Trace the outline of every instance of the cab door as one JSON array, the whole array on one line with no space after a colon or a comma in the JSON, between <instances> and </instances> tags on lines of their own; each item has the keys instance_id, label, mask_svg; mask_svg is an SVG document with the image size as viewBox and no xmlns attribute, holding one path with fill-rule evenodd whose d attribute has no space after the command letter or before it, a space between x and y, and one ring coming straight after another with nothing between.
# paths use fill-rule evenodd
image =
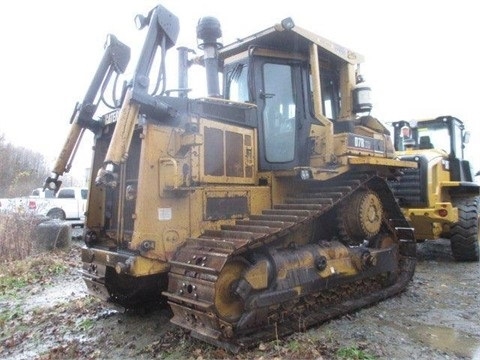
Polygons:
<instances>
[{"instance_id":1,"label":"cab door","mask_svg":"<svg viewBox=\"0 0 480 360\"><path fill-rule=\"evenodd\" d=\"M305 106L306 78L302 77L303 72L300 62L285 61L257 58L254 63L254 81L255 85L254 96L258 107L259 151L259 162L260 170L282 170L291 169L296 166L306 165L308 154L308 140L310 120Z\"/></svg>"}]
</instances>

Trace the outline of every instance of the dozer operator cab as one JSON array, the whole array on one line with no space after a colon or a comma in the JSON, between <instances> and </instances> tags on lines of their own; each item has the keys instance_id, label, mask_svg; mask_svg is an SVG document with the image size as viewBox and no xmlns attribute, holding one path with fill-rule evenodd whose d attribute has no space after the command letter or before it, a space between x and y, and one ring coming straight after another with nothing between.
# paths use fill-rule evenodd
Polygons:
<instances>
[{"instance_id":1,"label":"dozer operator cab","mask_svg":"<svg viewBox=\"0 0 480 360\"><path fill-rule=\"evenodd\" d=\"M334 165L342 155L357 151L390 157L393 152L382 135L388 135L388 131L375 119L368 116L372 106L370 99L370 88L364 84L360 69L360 63L364 61L361 55L323 38L312 34L294 24L292 19L287 18L277 25L218 50L219 62L223 67L223 95L225 99L240 102L251 103L257 106L257 122L259 141L259 170L291 170L297 167ZM335 152L333 133L351 134L344 141L347 147L340 152ZM373 133L377 133L377 139L364 139L361 135L368 135L374 138Z\"/></svg>"},{"instance_id":2,"label":"dozer operator cab","mask_svg":"<svg viewBox=\"0 0 480 360\"><path fill-rule=\"evenodd\" d=\"M319 106L320 116L324 122L340 119L340 97L347 98L355 85L354 81L340 89L340 73L346 78L355 71L355 65L311 43L295 31L286 31L282 32L276 31L263 35L250 46L248 39L241 47L233 45L220 51L220 56L224 56L225 79L224 84L224 97L230 100L257 104L259 137L263 145L259 149L260 169L267 170L292 169L296 166L308 165L310 152L313 146L309 138L311 124L322 125L316 118L315 105ZM316 64L321 81L312 82L311 66L309 58L309 51L320 54L314 56L315 60L323 59L323 64ZM321 103L313 95L313 89L317 85L316 92L321 95ZM351 58L361 62L360 55L352 53ZM350 109L347 118L355 119L355 114ZM290 18L286 23L290 27L294 26ZM229 54L234 50L234 57Z\"/></svg>"}]
</instances>

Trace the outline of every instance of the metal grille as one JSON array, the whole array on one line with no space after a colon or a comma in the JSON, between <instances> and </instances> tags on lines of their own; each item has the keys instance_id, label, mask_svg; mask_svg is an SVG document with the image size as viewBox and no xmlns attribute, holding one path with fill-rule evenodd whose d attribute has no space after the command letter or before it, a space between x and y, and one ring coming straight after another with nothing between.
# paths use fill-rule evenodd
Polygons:
<instances>
[{"instance_id":1,"label":"metal grille","mask_svg":"<svg viewBox=\"0 0 480 360\"><path fill-rule=\"evenodd\" d=\"M402 174L398 177L396 181L389 181L390 188L391 188L401 207L424 207L428 206L427 180L428 162L426 158L421 156L406 156L401 158L403 160L410 161L414 161L418 163L418 168L409 168L402 170Z\"/></svg>"},{"instance_id":2,"label":"metal grille","mask_svg":"<svg viewBox=\"0 0 480 360\"><path fill-rule=\"evenodd\" d=\"M135 200L124 200L123 209L119 209L119 199L120 193L125 194L127 187L132 186L137 189L141 146L141 139L137 130L132 138L132 140L129 151L129 156L126 163L121 165L125 167L125 182L123 186L118 186L112 189L110 188L106 190L106 203L105 205L106 211L105 215L107 219L106 226L107 230L116 232L119 228L119 213L122 219L125 238L120 240L120 243L124 244L128 242L133 231L134 225L133 215L135 211Z\"/></svg>"}]
</instances>

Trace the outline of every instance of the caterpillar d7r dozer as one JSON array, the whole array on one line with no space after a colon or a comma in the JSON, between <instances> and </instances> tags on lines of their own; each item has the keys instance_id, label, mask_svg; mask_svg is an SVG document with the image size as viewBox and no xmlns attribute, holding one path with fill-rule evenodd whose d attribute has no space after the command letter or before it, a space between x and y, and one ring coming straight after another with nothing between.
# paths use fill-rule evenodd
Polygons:
<instances>
[{"instance_id":1,"label":"caterpillar d7r dozer","mask_svg":"<svg viewBox=\"0 0 480 360\"><path fill-rule=\"evenodd\" d=\"M464 158L464 149L469 137L469 133L460 119L452 116L440 116L435 118L393 122L394 134L394 145L400 159L418 162L418 167L404 170L401 176L391 182L391 187L405 215L415 230L416 241L435 240L442 238L449 239L453 256L458 261L479 261L480 257L479 247L480 185L473 180L470 162Z\"/></svg>"},{"instance_id":2,"label":"caterpillar d7r dozer","mask_svg":"<svg viewBox=\"0 0 480 360\"><path fill-rule=\"evenodd\" d=\"M196 28L201 55L190 58L191 50L179 47L178 88L165 90L166 75L165 54L175 43L179 29L178 19L160 4L147 15L135 18L140 26L149 28L132 80L125 86L116 108L95 120L92 109L97 109L90 94L78 108L71 132L47 186L57 189L84 128L95 133L91 180L82 253L83 276L91 292L129 308L164 298L173 311L172 322L200 339L235 352L256 343L299 330L377 302L404 290L414 273L416 244L413 233L388 185L388 179L396 176L400 169L416 166L414 162L398 161L387 129L370 115L369 88L360 82L359 63L364 59L358 54L295 25L290 18L227 46L220 45L221 31L217 18L201 17ZM204 66L208 96L194 99L188 97L188 69L195 64ZM103 95L105 74L123 71L113 59L120 52L112 50L106 65L98 71L91 87ZM149 86L151 65L159 64L158 82Z\"/></svg>"}]
</instances>

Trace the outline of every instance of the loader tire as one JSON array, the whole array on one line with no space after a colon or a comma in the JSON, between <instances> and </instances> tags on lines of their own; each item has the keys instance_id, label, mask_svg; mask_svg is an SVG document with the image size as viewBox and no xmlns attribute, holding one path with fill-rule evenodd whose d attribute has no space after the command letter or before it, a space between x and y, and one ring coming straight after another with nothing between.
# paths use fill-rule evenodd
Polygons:
<instances>
[{"instance_id":1,"label":"loader tire","mask_svg":"<svg viewBox=\"0 0 480 360\"><path fill-rule=\"evenodd\" d=\"M458 208L459 221L451 227L451 235L450 239L452 253L456 261L474 261L478 262L480 257L479 244L479 213L480 197L471 197L469 198L464 198L454 201L454 205Z\"/></svg>"}]
</instances>

